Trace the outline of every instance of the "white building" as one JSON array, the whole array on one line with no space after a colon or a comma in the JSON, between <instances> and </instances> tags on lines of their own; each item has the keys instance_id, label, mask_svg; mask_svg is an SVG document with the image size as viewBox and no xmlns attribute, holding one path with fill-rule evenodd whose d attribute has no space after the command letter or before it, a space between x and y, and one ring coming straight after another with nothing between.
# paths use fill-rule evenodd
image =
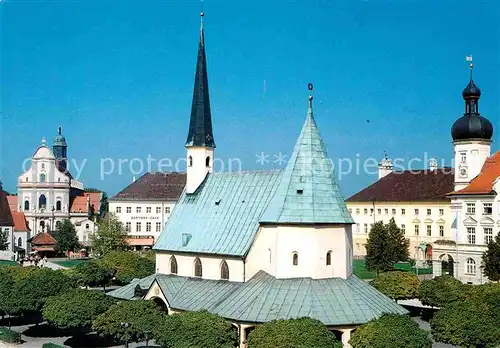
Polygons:
<instances>
[{"instance_id":1,"label":"white building","mask_svg":"<svg viewBox=\"0 0 500 348\"><path fill-rule=\"evenodd\" d=\"M24 214L20 212L11 211L8 202L8 197L6 192L2 190L2 185L0 181L0 232L5 233L7 237L7 248L4 250L0 250L0 259L18 259L24 255L29 251L27 242L30 237L30 230L27 224Z\"/></svg>"},{"instance_id":2,"label":"white building","mask_svg":"<svg viewBox=\"0 0 500 348\"><path fill-rule=\"evenodd\" d=\"M436 168L436 161L432 159L428 169L399 171L394 171L391 161L386 157L379 164L379 180L355 194L346 200L347 207L355 223L353 233L354 255L361 257L366 255L366 245L370 229L375 222L381 221L387 224L392 217L410 241L410 257L416 260L432 260L434 241L452 240L450 198L446 195L454 189L454 173L452 168Z\"/></svg>"},{"instance_id":3,"label":"white building","mask_svg":"<svg viewBox=\"0 0 500 348\"><path fill-rule=\"evenodd\" d=\"M471 77L469 83L462 93L465 103L465 114L453 124L451 131L454 145L455 167L455 184L454 191L449 194L451 201L451 209L453 222L452 227L455 243L450 243L435 247L434 272L435 277L444 273L452 274L461 281L476 284L483 283L488 280L483 274L481 266L482 260L482 254L487 248L486 244L500 232L500 199L498 195L500 191L500 151L490 157L491 141L493 134L493 127L489 120L481 116L478 110L478 103L481 93L479 89L472 80L472 63L471 66Z\"/></svg>"},{"instance_id":4,"label":"white building","mask_svg":"<svg viewBox=\"0 0 500 348\"><path fill-rule=\"evenodd\" d=\"M170 216L172 211L184 188L186 183L186 173L146 173L123 190L114 196L109 201L109 211L115 214L123 224L130 237L128 240L129 245L137 249L146 248L151 248L159 236Z\"/></svg>"},{"instance_id":5,"label":"white building","mask_svg":"<svg viewBox=\"0 0 500 348\"><path fill-rule=\"evenodd\" d=\"M82 183L73 178L67 167L67 144L60 127L52 148L48 147L44 137L32 156L30 168L19 176L17 185L18 193L15 201L12 196L10 204L16 206L16 210L24 213L28 222L30 230L35 234L42 232L52 232L62 220L69 219L75 225L79 239L84 245L95 228L94 215L99 214L102 196L102 192L86 192Z\"/></svg>"},{"instance_id":6,"label":"white building","mask_svg":"<svg viewBox=\"0 0 500 348\"><path fill-rule=\"evenodd\" d=\"M346 207L313 114L313 98L309 96L309 105L305 122L285 170L214 173L211 165L214 157L215 145L212 127L203 28L201 28L191 116L186 144L188 168L186 186L154 248L156 252L156 274L134 282L108 294L120 298L144 297L163 305L169 314L204 309L217 314L234 324L239 333L240 347L245 347L247 334L257 325L276 319L311 317L322 321L348 347L351 333L356 327L385 313L403 314L407 311L354 275L352 265L352 219Z\"/></svg>"}]
</instances>

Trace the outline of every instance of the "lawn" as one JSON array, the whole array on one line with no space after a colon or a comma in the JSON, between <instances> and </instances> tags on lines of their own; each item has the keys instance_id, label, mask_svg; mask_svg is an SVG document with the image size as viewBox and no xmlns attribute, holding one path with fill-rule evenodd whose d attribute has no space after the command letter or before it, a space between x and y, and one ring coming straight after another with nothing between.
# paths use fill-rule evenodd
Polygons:
<instances>
[{"instance_id":1,"label":"lawn","mask_svg":"<svg viewBox=\"0 0 500 348\"><path fill-rule=\"evenodd\" d=\"M357 259L353 261L354 274L358 277L362 279L372 279L376 277L376 272L373 272L366 270L365 263L365 259ZM410 271L415 274L415 268L411 268L410 263L398 263L394 265L394 269L405 271ZM432 268L419 268L418 271L419 274L432 274Z\"/></svg>"},{"instance_id":2,"label":"lawn","mask_svg":"<svg viewBox=\"0 0 500 348\"><path fill-rule=\"evenodd\" d=\"M9 260L0 260L0 267L5 266L19 266L19 264L17 262Z\"/></svg>"},{"instance_id":3,"label":"lawn","mask_svg":"<svg viewBox=\"0 0 500 348\"><path fill-rule=\"evenodd\" d=\"M89 260L87 259L75 259L71 260L58 260L50 261L61 266L69 268L74 267L84 262L86 262Z\"/></svg>"}]
</instances>

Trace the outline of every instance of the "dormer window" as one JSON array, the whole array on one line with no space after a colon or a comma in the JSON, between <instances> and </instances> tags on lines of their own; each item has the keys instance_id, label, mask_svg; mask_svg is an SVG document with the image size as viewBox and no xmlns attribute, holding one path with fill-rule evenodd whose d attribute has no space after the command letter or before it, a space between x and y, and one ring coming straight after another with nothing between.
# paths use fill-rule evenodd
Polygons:
<instances>
[{"instance_id":1,"label":"dormer window","mask_svg":"<svg viewBox=\"0 0 500 348\"><path fill-rule=\"evenodd\" d=\"M303 195L303 190L302 189L298 189L297 192L297 194L301 195L302 193Z\"/></svg>"}]
</instances>

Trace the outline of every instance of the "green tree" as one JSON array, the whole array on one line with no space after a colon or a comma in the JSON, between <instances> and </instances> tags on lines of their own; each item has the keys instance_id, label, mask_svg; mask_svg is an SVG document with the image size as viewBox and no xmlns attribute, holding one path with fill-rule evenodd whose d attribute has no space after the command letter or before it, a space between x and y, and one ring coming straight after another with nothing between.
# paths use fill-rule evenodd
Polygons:
<instances>
[{"instance_id":1,"label":"green tree","mask_svg":"<svg viewBox=\"0 0 500 348\"><path fill-rule=\"evenodd\" d=\"M157 325L153 333L156 343L165 348L186 348L190 347L211 348L235 348L238 344L238 337L236 328L221 317L204 310L196 312L186 312L169 316L165 319L161 325Z\"/></svg>"},{"instance_id":2,"label":"green tree","mask_svg":"<svg viewBox=\"0 0 500 348\"><path fill-rule=\"evenodd\" d=\"M495 348L500 346L500 284L494 284L494 286L474 286L469 298L463 301L458 301L447 305L439 310L430 321L433 338L437 341L467 347Z\"/></svg>"},{"instance_id":3,"label":"green tree","mask_svg":"<svg viewBox=\"0 0 500 348\"><path fill-rule=\"evenodd\" d=\"M482 262L484 274L488 277L490 281L494 281L496 282L500 281L500 234L497 234L494 240L490 241L488 244L488 248L483 252Z\"/></svg>"},{"instance_id":4,"label":"green tree","mask_svg":"<svg viewBox=\"0 0 500 348\"><path fill-rule=\"evenodd\" d=\"M59 270L55 271L47 268L37 268L21 274L14 275L15 282L11 294L6 303L7 312L10 314L18 314L31 312L40 313L46 298L57 295L75 287L75 285L68 276Z\"/></svg>"},{"instance_id":5,"label":"green tree","mask_svg":"<svg viewBox=\"0 0 500 348\"><path fill-rule=\"evenodd\" d=\"M109 283L112 276L113 271L106 267L105 267L103 263L95 260L89 260L91 261L81 263L74 268L76 273L79 274L77 278L79 283L80 284L87 287L103 286L105 292L105 286Z\"/></svg>"},{"instance_id":6,"label":"green tree","mask_svg":"<svg viewBox=\"0 0 500 348\"><path fill-rule=\"evenodd\" d=\"M396 224L393 218L385 226L382 221L376 222L372 227L370 231L366 246L366 258L365 258L367 270L376 271L378 276L380 272L392 270L395 263L408 260L409 256L409 240L405 238L404 234Z\"/></svg>"},{"instance_id":7,"label":"green tree","mask_svg":"<svg viewBox=\"0 0 500 348\"><path fill-rule=\"evenodd\" d=\"M416 298L418 295L418 291L420 282L417 276L413 273L398 271L393 271L384 273L370 282L371 285L384 294L393 300L408 299Z\"/></svg>"},{"instance_id":8,"label":"green tree","mask_svg":"<svg viewBox=\"0 0 500 348\"><path fill-rule=\"evenodd\" d=\"M0 250L7 250L9 247L9 234L7 231L0 229Z\"/></svg>"},{"instance_id":9,"label":"green tree","mask_svg":"<svg viewBox=\"0 0 500 348\"><path fill-rule=\"evenodd\" d=\"M383 314L380 318L372 320L356 329L352 335L349 342L353 348L385 348L389 347L394 348L432 348L432 343L427 332L419 328L418 324L413 321L408 315Z\"/></svg>"},{"instance_id":10,"label":"green tree","mask_svg":"<svg viewBox=\"0 0 500 348\"><path fill-rule=\"evenodd\" d=\"M47 298L43 307L43 317L51 324L62 329L76 328L84 326L90 327L94 319L100 314L109 309L116 301L112 298L99 291L75 289L56 296Z\"/></svg>"},{"instance_id":11,"label":"green tree","mask_svg":"<svg viewBox=\"0 0 500 348\"><path fill-rule=\"evenodd\" d=\"M143 278L152 274L155 273L155 263L149 259L137 253L129 251L114 251L106 254L100 261L101 265L105 268L112 270L115 278L115 282L123 284L129 283L135 278Z\"/></svg>"},{"instance_id":12,"label":"green tree","mask_svg":"<svg viewBox=\"0 0 500 348\"><path fill-rule=\"evenodd\" d=\"M387 271L392 269L394 263L392 255L390 254L392 249L389 244L389 235L382 221L374 223L369 233L366 246L366 253L365 262L367 270L375 270L379 275L379 272Z\"/></svg>"},{"instance_id":13,"label":"green tree","mask_svg":"<svg viewBox=\"0 0 500 348\"><path fill-rule=\"evenodd\" d=\"M97 232L90 236L91 246L93 252L96 256L101 257L112 251L122 250L126 250L127 246L126 240L127 236L122 223L118 220L116 216L112 214L108 214L99 222Z\"/></svg>"},{"instance_id":14,"label":"green tree","mask_svg":"<svg viewBox=\"0 0 500 348\"><path fill-rule=\"evenodd\" d=\"M277 348L286 348L293 347L300 348L319 347L342 348L342 343L337 340L334 334L329 331L321 322L315 319L307 318L298 318L300 319L282 320L276 320L260 325L248 335L247 348L266 348L270 347Z\"/></svg>"},{"instance_id":15,"label":"green tree","mask_svg":"<svg viewBox=\"0 0 500 348\"><path fill-rule=\"evenodd\" d=\"M6 267L1 267L0 270L0 312L9 314L7 304L7 302L11 295L14 285L14 279L12 273L10 269Z\"/></svg>"},{"instance_id":16,"label":"green tree","mask_svg":"<svg viewBox=\"0 0 500 348\"><path fill-rule=\"evenodd\" d=\"M390 244L390 252L393 258L394 263L400 262L404 262L408 261L409 257L409 251L410 241L405 237L405 233L396 225L394 218L391 218L388 224L384 225L387 231Z\"/></svg>"},{"instance_id":17,"label":"green tree","mask_svg":"<svg viewBox=\"0 0 500 348\"><path fill-rule=\"evenodd\" d=\"M69 219L64 219L61 224L59 224L57 228L57 232L55 236L56 242L56 250L60 253L66 253L69 251L73 251L81 246L80 245L77 235L75 227Z\"/></svg>"},{"instance_id":18,"label":"green tree","mask_svg":"<svg viewBox=\"0 0 500 348\"><path fill-rule=\"evenodd\" d=\"M105 312L98 316L93 322L93 328L101 335L111 337L119 341L142 341L150 338L157 325L161 325L164 321L167 315L152 301L144 300L136 300L132 301L122 301L112 306ZM121 323L129 323L127 328Z\"/></svg>"},{"instance_id":19,"label":"green tree","mask_svg":"<svg viewBox=\"0 0 500 348\"><path fill-rule=\"evenodd\" d=\"M452 276L444 275L428 280L421 281L419 289L418 297L423 304L435 307L442 307L455 302L464 300L467 296L467 288L458 280Z\"/></svg>"}]
</instances>

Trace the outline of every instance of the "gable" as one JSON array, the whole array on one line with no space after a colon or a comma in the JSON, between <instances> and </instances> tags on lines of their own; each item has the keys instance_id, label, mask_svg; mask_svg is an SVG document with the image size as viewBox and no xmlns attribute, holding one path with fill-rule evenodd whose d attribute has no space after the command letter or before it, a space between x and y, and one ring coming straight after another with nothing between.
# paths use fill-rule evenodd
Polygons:
<instances>
[{"instance_id":1,"label":"gable","mask_svg":"<svg viewBox=\"0 0 500 348\"><path fill-rule=\"evenodd\" d=\"M481 225L493 225L495 222L492 218L488 217L482 217L482 219L480 221Z\"/></svg>"},{"instance_id":2,"label":"gable","mask_svg":"<svg viewBox=\"0 0 500 348\"><path fill-rule=\"evenodd\" d=\"M477 220L476 220L473 218L469 216L462 222L466 225L475 225L473 226L477 225Z\"/></svg>"},{"instance_id":3,"label":"gable","mask_svg":"<svg viewBox=\"0 0 500 348\"><path fill-rule=\"evenodd\" d=\"M254 239L259 227L259 219L275 191L282 171L275 170L273 171L260 171L217 173L208 174L205 181L194 194L187 195L184 191L173 210L164 230L153 248L158 250L240 256L246 255Z\"/></svg>"}]
</instances>

